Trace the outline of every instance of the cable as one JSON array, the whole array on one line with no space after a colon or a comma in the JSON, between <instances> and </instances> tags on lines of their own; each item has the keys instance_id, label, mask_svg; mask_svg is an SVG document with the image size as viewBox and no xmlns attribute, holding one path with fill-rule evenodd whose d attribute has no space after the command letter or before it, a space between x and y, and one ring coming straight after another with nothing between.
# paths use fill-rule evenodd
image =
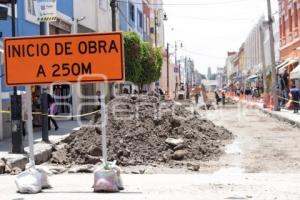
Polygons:
<instances>
[{"instance_id":1,"label":"cable","mask_svg":"<svg viewBox=\"0 0 300 200\"><path fill-rule=\"evenodd\" d=\"M223 5L237 3L241 3L250 0L231 0L229 1L219 2L203 3L150 3L147 5L158 6L208 6ZM131 2L123 0L118 0L117 2L125 3L138 4L143 4L143 2Z\"/></svg>"},{"instance_id":2,"label":"cable","mask_svg":"<svg viewBox=\"0 0 300 200\"><path fill-rule=\"evenodd\" d=\"M198 55L204 56L211 57L219 59L226 59L226 57L223 57L211 55L206 54L194 51L192 51L182 48L181 50L185 51L186 52Z\"/></svg>"},{"instance_id":3,"label":"cable","mask_svg":"<svg viewBox=\"0 0 300 200\"><path fill-rule=\"evenodd\" d=\"M185 20L188 18L189 19L195 20L208 21L213 20L211 21L215 20L218 21L220 20L225 21L223 20L228 21L249 21L251 20L252 22L253 18L252 19L250 18L226 18L228 19L224 18L220 17L221 18L199 18L195 17L181 16L175 16L175 18L179 18Z\"/></svg>"}]
</instances>

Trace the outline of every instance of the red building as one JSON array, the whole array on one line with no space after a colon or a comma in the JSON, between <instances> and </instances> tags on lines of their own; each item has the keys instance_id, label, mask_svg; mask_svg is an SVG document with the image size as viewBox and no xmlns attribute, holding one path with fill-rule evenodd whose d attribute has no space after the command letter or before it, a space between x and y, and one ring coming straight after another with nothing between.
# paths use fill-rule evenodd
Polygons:
<instances>
[{"instance_id":1,"label":"red building","mask_svg":"<svg viewBox=\"0 0 300 200\"><path fill-rule=\"evenodd\" d=\"M296 67L300 58L300 0L278 0L279 5L280 27L280 60L286 62L284 68L287 69L289 73Z\"/></svg>"}]
</instances>

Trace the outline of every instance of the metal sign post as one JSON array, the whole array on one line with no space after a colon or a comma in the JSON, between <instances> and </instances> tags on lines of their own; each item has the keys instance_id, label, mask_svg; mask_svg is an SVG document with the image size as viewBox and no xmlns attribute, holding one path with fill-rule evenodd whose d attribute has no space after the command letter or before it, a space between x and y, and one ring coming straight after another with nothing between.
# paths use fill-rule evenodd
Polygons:
<instances>
[{"instance_id":1,"label":"metal sign post","mask_svg":"<svg viewBox=\"0 0 300 200\"><path fill-rule=\"evenodd\" d=\"M106 107L105 99L106 93L106 89L107 85L108 84L104 83L100 85L100 89L101 93L100 97L101 101L101 129L102 141L101 139L102 145L102 150L103 162L105 166L107 163L107 152L106 129L107 122Z\"/></svg>"},{"instance_id":2,"label":"metal sign post","mask_svg":"<svg viewBox=\"0 0 300 200\"><path fill-rule=\"evenodd\" d=\"M34 148L33 143L34 145L33 130L33 126L32 119L33 121L32 112L32 102L31 86L26 85L26 99L27 117L27 121L26 123L28 135L28 141L30 154L29 161L30 164L33 165L35 164L34 157Z\"/></svg>"}]
</instances>

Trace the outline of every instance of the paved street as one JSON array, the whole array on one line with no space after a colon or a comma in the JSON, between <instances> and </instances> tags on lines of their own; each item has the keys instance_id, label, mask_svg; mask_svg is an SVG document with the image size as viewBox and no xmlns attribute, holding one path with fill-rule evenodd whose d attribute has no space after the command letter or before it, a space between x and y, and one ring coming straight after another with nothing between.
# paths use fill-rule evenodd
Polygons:
<instances>
[{"instance_id":1,"label":"paved street","mask_svg":"<svg viewBox=\"0 0 300 200\"><path fill-rule=\"evenodd\" d=\"M34 195L25 195L17 194L14 182L14 176L1 176L0 195L0 199L67 199L116 199L214 199L278 199L282 200L287 199L300 199L300 184L299 180L300 176L300 157L299 153L300 145L300 139L299 130L286 123L280 122L257 110L250 110L244 107L228 106L229 108L206 112L206 117L227 128L234 133L235 137L234 142L226 147L226 154L222 156L219 161L211 161L206 164L206 168L211 168L210 173L186 174L180 172L177 174L160 174L158 169L156 169L157 174L145 174L141 175L125 174L122 175L126 189L120 193L108 194L93 193L92 188L93 178L93 174L67 174L51 176L50 179L53 189L45 190L42 193Z\"/></svg>"},{"instance_id":2,"label":"paved street","mask_svg":"<svg viewBox=\"0 0 300 200\"><path fill-rule=\"evenodd\" d=\"M0 200L200 200L300 200L300 0L99 0L88 1L80 0L0 0ZM50 189L41 189L48 186L43 173L49 174ZM124 191L119 180L120 173L124 184ZM95 181L95 189L104 193L95 193L92 186ZM25 193L30 191L38 194L22 194L18 191ZM52 127L49 133L42 131Z\"/></svg>"},{"instance_id":3,"label":"paved street","mask_svg":"<svg viewBox=\"0 0 300 200\"><path fill-rule=\"evenodd\" d=\"M150 175L123 175L125 186L126 189L120 193L105 194L93 193L91 188L94 177L90 174L79 174L75 175L58 175L50 178L54 189L44 190L41 194L27 195L23 195L15 193L14 176L1 176L1 187L0 200L36 200L42 199L47 200L58 200L62 199L66 200L99 199L125 200L142 199L159 199L163 200L170 199L178 200L183 199L200 199L207 200L230 199L247 199L264 200L268 199L289 200L296 200L300 198L300 183L299 181L300 175L288 174L237 174L223 175L219 174L199 175L186 175L182 174L166 175L162 174Z\"/></svg>"},{"instance_id":4,"label":"paved street","mask_svg":"<svg viewBox=\"0 0 300 200\"><path fill-rule=\"evenodd\" d=\"M244 172L257 173L263 172L270 173L300 173L300 129L294 127L288 123L282 122L267 115L256 109L248 109L245 105L238 104L225 109L220 108L219 110L206 112L206 117L218 125L223 126L234 133L235 137L234 143L226 147L228 154L222 157L220 162L222 166L232 167Z\"/></svg>"}]
</instances>

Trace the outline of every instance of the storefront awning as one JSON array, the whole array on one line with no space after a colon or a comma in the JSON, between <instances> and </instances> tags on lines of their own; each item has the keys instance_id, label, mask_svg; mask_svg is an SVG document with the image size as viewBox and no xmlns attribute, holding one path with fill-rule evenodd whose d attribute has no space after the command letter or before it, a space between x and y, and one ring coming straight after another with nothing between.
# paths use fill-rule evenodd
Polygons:
<instances>
[{"instance_id":1,"label":"storefront awning","mask_svg":"<svg viewBox=\"0 0 300 200\"><path fill-rule=\"evenodd\" d=\"M296 61L298 60L292 59L291 58L286 60L280 64L276 66L276 69L279 74L283 74L285 70L288 65L293 64L299 61Z\"/></svg>"},{"instance_id":2,"label":"storefront awning","mask_svg":"<svg viewBox=\"0 0 300 200\"><path fill-rule=\"evenodd\" d=\"M293 69L290 74L291 79L300 79L300 67L299 63L296 67L296 68Z\"/></svg>"}]
</instances>

